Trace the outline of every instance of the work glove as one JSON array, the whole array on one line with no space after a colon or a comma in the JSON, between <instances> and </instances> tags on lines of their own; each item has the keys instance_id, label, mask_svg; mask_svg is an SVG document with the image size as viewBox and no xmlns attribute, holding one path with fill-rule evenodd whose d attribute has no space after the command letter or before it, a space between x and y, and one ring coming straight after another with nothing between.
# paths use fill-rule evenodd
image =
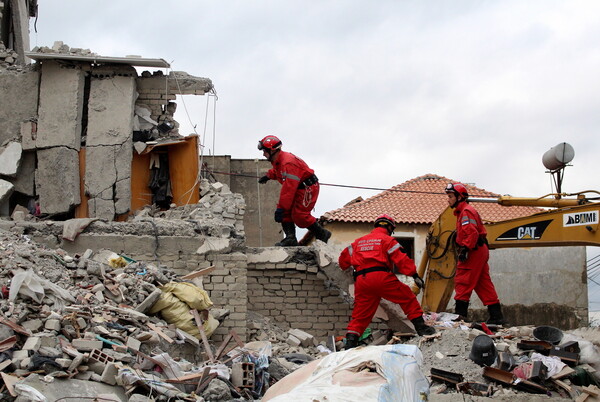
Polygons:
<instances>
[{"instance_id":1,"label":"work glove","mask_svg":"<svg viewBox=\"0 0 600 402\"><path fill-rule=\"evenodd\" d=\"M461 262L465 262L468 258L468 248L463 246L460 246L458 250L458 260Z\"/></svg>"},{"instance_id":2,"label":"work glove","mask_svg":"<svg viewBox=\"0 0 600 402\"><path fill-rule=\"evenodd\" d=\"M421 279L417 273L416 273L412 276L413 278L415 283L418 287L420 289L424 289L425 285L425 284L422 278Z\"/></svg>"},{"instance_id":3,"label":"work glove","mask_svg":"<svg viewBox=\"0 0 600 402\"><path fill-rule=\"evenodd\" d=\"M261 184L265 184L266 182L270 180L268 176L265 175L260 178L259 178L258 182Z\"/></svg>"},{"instance_id":4,"label":"work glove","mask_svg":"<svg viewBox=\"0 0 600 402\"><path fill-rule=\"evenodd\" d=\"M284 209L280 208L278 208L275 210L274 217L275 222L281 223L283 220Z\"/></svg>"}]
</instances>

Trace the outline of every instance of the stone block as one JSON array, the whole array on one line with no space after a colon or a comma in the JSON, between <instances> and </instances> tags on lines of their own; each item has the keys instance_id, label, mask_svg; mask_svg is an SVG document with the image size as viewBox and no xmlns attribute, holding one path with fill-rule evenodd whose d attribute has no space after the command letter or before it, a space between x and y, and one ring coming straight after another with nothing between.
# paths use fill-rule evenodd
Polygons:
<instances>
[{"instance_id":1,"label":"stone block","mask_svg":"<svg viewBox=\"0 0 600 402\"><path fill-rule=\"evenodd\" d=\"M297 338L294 336L290 334L285 342L292 346L299 346L301 345L301 341Z\"/></svg>"},{"instance_id":2,"label":"stone block","mask_svg":"<svg viewBox=\"0 0 600 402\"><path fill-rule=\"evenodd\" d=\"M61 327L61 323L60 320L56 319L47 319L44 325L45 330L46 329L52 331L60 331Z\"/></svg>"},{"instance_id":3,"label":"stone block","mask_svg":"<svg viewBox=\"0 0 600 402\"><path fill-rule=\"evenodd\" d=\"M14 189L14 185L11 183L5 180L0 179L0 204L7 202L11 194L13 193ZM8 207L5 213L8 214Z\"/></svg>"},{"instance_id":4,"label":"stone block","mask_svg":"<svg viewBox=\"0 0 600 402\"><path fill-rule=\"evenodd\" d=\"M37 351L41 346L41 337L32 336L28 337L22 349L28 351L28 350Z\"/></svg>"}]
</instances>

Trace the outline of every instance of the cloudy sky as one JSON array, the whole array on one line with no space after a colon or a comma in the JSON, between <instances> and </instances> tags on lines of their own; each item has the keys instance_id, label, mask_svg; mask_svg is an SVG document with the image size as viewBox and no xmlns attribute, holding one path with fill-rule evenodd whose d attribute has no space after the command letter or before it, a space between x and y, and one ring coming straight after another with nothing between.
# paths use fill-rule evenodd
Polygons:
<instances>
[{"instance_id":1,"label":"cloudy sky","mask_svg":"<svg viewBox=\"0 0 600 402\"><path fill-rule=\"evenodd\" d=\"M176 117L189 134L195 124L209 154L228 154L235 158L260 158L256 141L269 133L281 137L285 149L302 157L316 172L323 183L386 188L430 172L475 185L497 193L521 196L538 196L552 192L551 180L540 160L545 151L565 141L575 148L575 158L565 174L563 190L569 192L600 188L598 169L600 114L600 1L467 1L329 0L312 1L282 0L229 1L179 0L171 2L148 0L109 1L39 0L39 18L31 23L31 45L50 46L60 40L72 47L88 48L103 56L139 55L151 58L162 58L172 63L172 69L211 79L218 95L215 113L213 97L184 97L190 123L180 102ZM316 215L337 208L359 195L366 198L378 192L323 186Z\"/></svg>"}]
</instances>

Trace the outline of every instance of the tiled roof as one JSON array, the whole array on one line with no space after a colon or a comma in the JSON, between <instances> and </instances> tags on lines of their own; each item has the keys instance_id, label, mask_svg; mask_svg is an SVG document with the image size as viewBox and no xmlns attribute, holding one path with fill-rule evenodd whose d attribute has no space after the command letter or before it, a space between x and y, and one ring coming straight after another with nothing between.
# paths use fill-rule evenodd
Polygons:
<instances>
[{"instance_id":1,"label":"tiled roof","mask_svg":"<svg viewBox=\"0 0 600 402\"><path fill-rule=\"evenodd\" d=\"M385 213L391 215L398 223L421 224L430 224L434 222L447 206L447 196L444 191L446 183L458 181L432 174L427 174L395 186L363 201L348 204L341 208L325 213L322 217L328 222L372 222L380 215ZM530 215L542 210L538 208L522 206L505 207L494 203L473 203L484 221L500 221ZM498 197L499 195L471 185L465 184L471 197Z\"/></svg>"}]
</instances>

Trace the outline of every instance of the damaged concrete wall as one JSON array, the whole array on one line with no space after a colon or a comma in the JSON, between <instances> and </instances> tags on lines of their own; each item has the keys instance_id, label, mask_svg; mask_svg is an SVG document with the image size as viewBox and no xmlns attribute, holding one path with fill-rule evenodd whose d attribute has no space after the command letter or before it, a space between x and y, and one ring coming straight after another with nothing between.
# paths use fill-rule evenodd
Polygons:
<instances>
[{"instance_id":1,"label":"damaged concrete wall","mask_svg":"<svg viewBox=\"0 0 600 402\"><path fill-rule=\"evenodd\" d=\"M77 205L81 202L80 193L79 158L77 150L67 147L58 146L46 149L38 150L37 154L38 160L38 164L35 174L36 192L39 197L39 201L43 212L50 214L66 213L73 207Z\"/></svg>"},{"instance_id":2,"label":"damaged concrete wall","mask_svg":"<svg viewBox=\"0 0 600 402\"><path fill-rule=\"evenodd\" d=\"M243 194L247 204L247 209L244 219L244 223L246 234L246 244L251 247L269 247L282 239L281 226L273 220L273 213L279 198L281 185L275 181L271 181L259 186L255 177L264 175L272 166L267 160L251 159L233 159L229 156L208 156L203 159L210 171L218 172L231 173L231 175L220 173L214 173L216 179L228 184L233 192Z\"/></svg>"},{"instance_id":3,"label":"damaged concrete wall","mask_svg":"<svg viewBox=\"0 0 600 402\"><path fill-rule=\"evenodd\" d=\"M88 202L89 216L112 220L116 215L128 213L131 203L131 170L132 148L133 110L135 99L135 77L116 76L108 78L99 78L91 77L90 92L88 103L88 119L86 147L85 192L90 198ZM135 70L130 67L134 75Z\"/></svg>"},{"instance_id":4,"label":"damaged concrete wall","mask_svg":"<svg viewBox=\"0 0 600 402\"><path fill-rule=\"evenodd\" d=\"M37 119L37 111L39 87L39 75L35 68L30 67L20 70L8 70L0 68L0 88L2 88L2 94L0 97L0 144L12 139L19 139L21 131L21 122L33 120Z\"/></svg>"}]
</instances>

